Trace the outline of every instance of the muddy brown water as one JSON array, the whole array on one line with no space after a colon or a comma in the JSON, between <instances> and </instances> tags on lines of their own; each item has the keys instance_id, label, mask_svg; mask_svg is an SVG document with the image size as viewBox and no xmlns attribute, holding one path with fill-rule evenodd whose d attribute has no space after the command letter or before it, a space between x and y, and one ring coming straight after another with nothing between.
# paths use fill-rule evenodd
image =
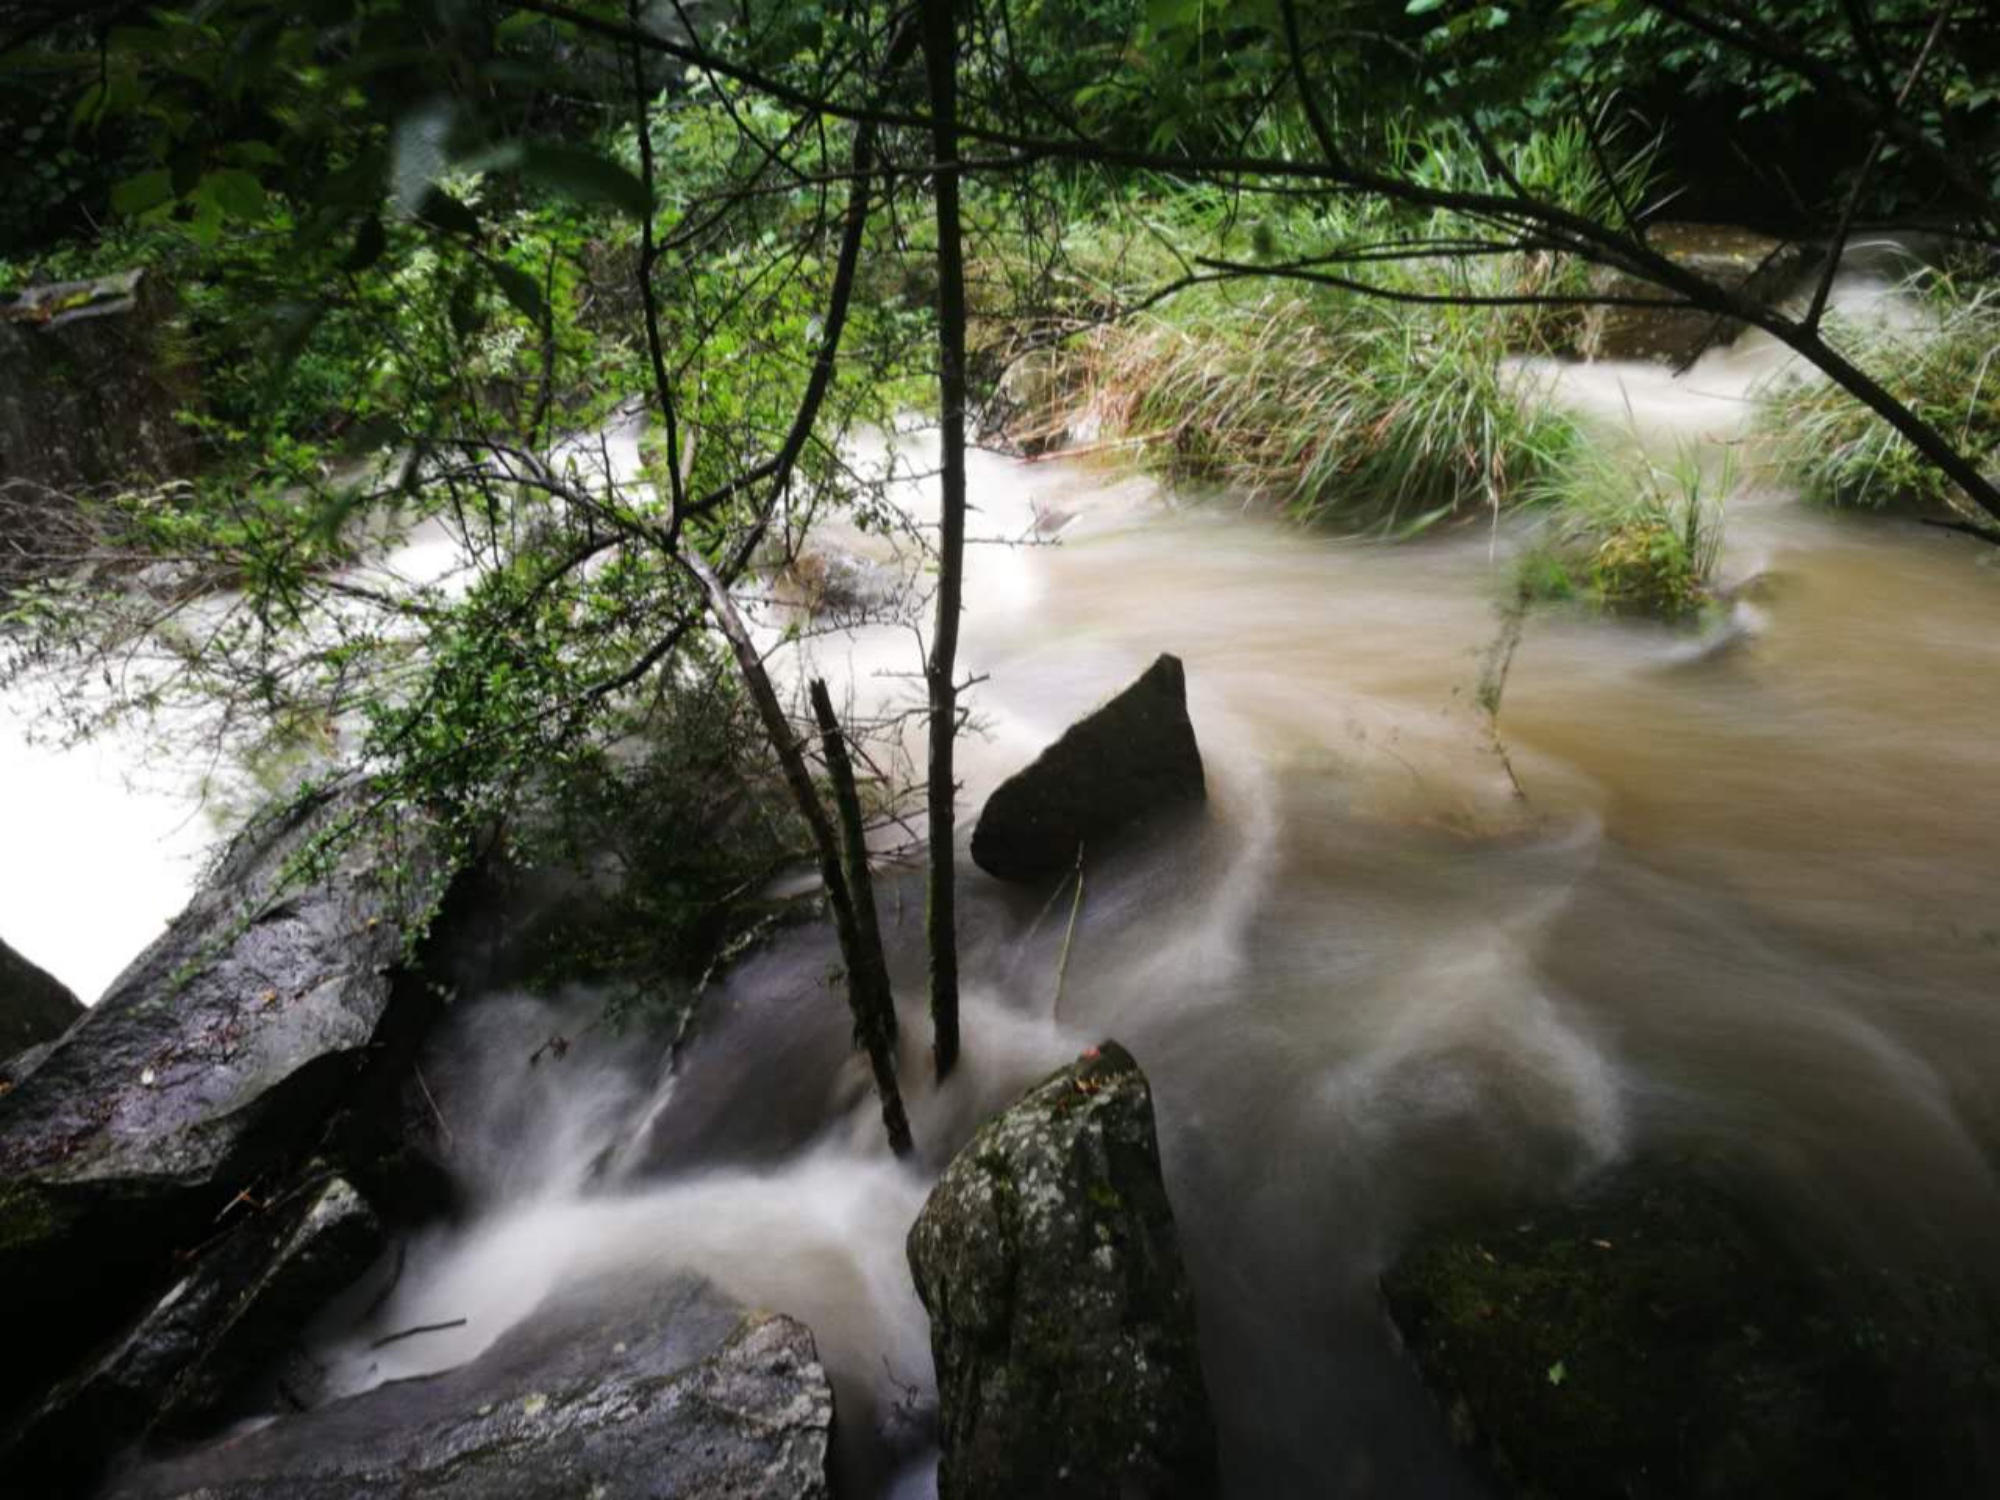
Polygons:
<instances>
[{"instance_id":1,"label":"muddy brown water","mask_svg":"<svg viewBox=\"0 0 2000 1500\"><path fill-rule=\"evenodd\" d=\"M932 1459L877 1435L900 1401L930 1385L926 1326L904 1268L902 1239L935 1172L982 1118L1084 1045L1111 1034L1131 1047L1154 1081L1166 1173L1194 1276L1230 1494L1474 1494L1378 1312L1373 1277L1411 1233L1473 1203L1561 1187L1643 1145L1699 1142L1754 1160L1785 1204L1886 1260L1940 1256L1983 1274L2000 1237L2000 915L1992 902L2000 861L2000 559L1963 539L1899 521L1826 515L1753 483L1731 498L1722 574L1741 594L1700 632L1556 612L1531 615L1513 660L1494 734L1477 694L1520 533L1483 525L1401 546L1312 536L1227 497L1179 498L1101 458L1019 464L983 457L974 472L980 534L1017 539L1060 512L1059 546L975 546L965 648L977 730L964 749L966 831L986 789L1166 649L1183 657L1211 786L1206 810L1092 862L1055 1014L1069 894L1017 893L963 866L966 1065L943 1091L927 1082L918 883L884 877L919 1163L888 1159L819 936L781 939L730 978L671 1078L646 1049L595 1038L529 1073L523 1058L563 1015L520 995L471 1009L430 1075L484 1209L470 1229L416 1243L398 1293L361 1324L330 1323L321 1338L350 1390L469 1359L561 1283L609 1271L643 1284L686 1266L814 1326L841 1392L844 1468L860 1489L926 1494ZM1565 398L1655 451L1740 440L1744 388L1772 357L1753 345L1704 360L1701 387L1610 365L1560 373ZM814 637L804 649L863 708L907 704L916 649L908 629L880 626ZM465 1326L374 1351L381 1332L464 1318Z\"/></svg>"}]
</instances>

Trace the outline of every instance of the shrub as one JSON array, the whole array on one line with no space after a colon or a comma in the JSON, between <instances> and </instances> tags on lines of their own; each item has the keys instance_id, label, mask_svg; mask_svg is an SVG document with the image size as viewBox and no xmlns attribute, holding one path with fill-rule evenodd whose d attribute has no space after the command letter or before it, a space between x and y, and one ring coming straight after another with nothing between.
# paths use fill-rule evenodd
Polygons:
<instances>
[{"instance_id":1,"label":"shrub","mask_svg":"<svg viewBox=\"0 0 2000 1500\"><path fill-rule=\"evenodd\" d=\"M1668 468L1641 459L1623 462L1601 449L1578 450L1572 464L1545 486L1541 497L1552 506L1548 536L1524 556L1516 578L1521 597L1532 600L1585 599L1607 609L1677 621L1692 617L1707 603L1722 536L1721 501L1730 488L1734 467L1726 461L1717 475L1706 475L1693 453L1684 453Z\"/></svg>"},{"instance_id":2,"label":"shrub","mask_svg":"<svg viewBox=\"0 0 2000 1500\"><path fill-rule=\"evenodd\" d=\"M1845 354L1988 473L2000 470L2000 288L1944 274L1928 274L1905 287L1919 302L1921 316L1909 321L1838 319L1830 332ZM1991 524L1945 475L1872 410L1816 373L1787 372L1760 391L1759 429L1771 440L1775 462L1782 475L1810 499L1831 505L1949 510L1982 525Z\"/></svg>"}]
</instances>

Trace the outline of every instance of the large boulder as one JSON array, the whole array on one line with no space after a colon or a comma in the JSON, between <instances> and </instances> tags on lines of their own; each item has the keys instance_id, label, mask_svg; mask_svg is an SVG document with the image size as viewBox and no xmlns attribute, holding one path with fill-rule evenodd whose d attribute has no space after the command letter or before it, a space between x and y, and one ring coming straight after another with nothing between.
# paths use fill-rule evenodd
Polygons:
<instances>
[{"instance_id":1,"label":"large boulder","mask_svg":"<svg viewBox=\"0 0 2000 1500\"><path fill-rule=\"evenodd\" d=\"M920 1296L930 1314L942 1429L941 1500L1010 1500L1014 1497L1200 1497L1214 1494L1217 1476L1213 1421L1199 1363L1193 1297L1178 1251L1172 1212L1161 1177L1149 1083L1128 1052L1110 1041L1055 1074L978 1132L942 1175L910 1233L907 1252Z\"/></svg>"},{"instance_id":2,"label":"large boulder","mask_svg":"<svg viewBox=\"0 0 2000 1500\"><path fill-rule=\"evenodd\" d=\"M175 1253L202 1243L238 1193L265 1194L270 1173L310 1148L330 1109L371 1062L401 982L418 991L400 1010L409 1015L429 1000L402 968L406 936L429 909L437 877L423 848L386 849L378 838L354 845L310 879L303 873L330 822L352 814L351 804L340 802L267 822L239 838L216 875L168 930L117 979L101 1001L0 1097L0 1320L15 1348L35 1355L9 1361L0 1379L0 1405L51 1385L66 1365L165 1288L175 1273Z\"/></svg>"},{"instance_id":3,"label":"large boulder","mask_svg":"<svg viewBox=\"0 0 2000 1500\"><path fill-rule=\"evenodd\" d=\"M82 1489L117 1448L153 1429L171 1434L199 1431L224 1415L232 1399L295 1343L310 1320L332 1298L368 1270L383 1248L381 1228L365 1202L343 1178L322 1176L280 1203L266 1205L211 1246L157 1301L70 1378L56 1387L5 1441L0 1463L10 1472L40 1474L51 1491Z\"/></svg>"},{"instance_id":4,"label":"large boulder","mask_svg":"<svg viewBox=\"0 0 2000 1500\"><path fill-rule=\"evenodd\" d=\"M84 1008L62 983L0 941L0 1060L10 1058L27 1049L55 1040L84 1013Z\"/></svg>"},{"instance_id":5,"label":"large boulder","mask_svg":"<svg viewBox=\"0 0 2000 1500\"><path fill-rule=\"evenodd\" d=\"M552 1496L625 1500L824 1500L834 1398L808 1329L786 1317L747 1312L692 1278L676 1281L636 1310L605 1301L586 1286L543 1308L468 1365L436 1376L399 1382L132 1470L109 1486L102 1500L353 1500L392 1495L401 1500L540 1500Z\"/></svg>"},{"instance_id":6,"label":"large boulder","mask_svg":"<svg viewBox=\"0 0 2000 1500\"><path fill-rule=\"evenodd\" d=\"M1711 1163L1643 1162L1612 1173L1569 1203L1530 1206L1424 1236L1383 1279L1387 1303L1406 1348L1445 1411L1451 1433L1501 1494L1550 1500L1616 1495L1629 1500L1715 1500L1770 1496L1989 1495L2000 1492L2000 1371L1978 1299L1945 1279L1892 1277L1843 1255L1830 1235L1802 1237L1771 1222L1769 1187Z\"/></svg>"},{"instance_id":7,"label":"large boulder","mask_svg":"<svg viewBox=\"0 0 2000 1500\"><path fill-rule=\"evenodd\" d=\"M1805 247L1734 227L1666 222L1648 229L1648 245L1680 266L1760 303L1775 303L1795 286L1808 261ZM1677 365L1689 363L1707 348L1729 344L1742 332L1742 323L1695 309L1608 304L1592 307L1582 323L1579 351L1589 359L1661 361ZM1592 292L1609 297L1661 300L1675 295L1641 278L1605 267L1592 272Z\"/></svg>"},{"instance_id":8,"label":"large boulder","mask_svg":"<svg viewBox=\"0 0 2000 1500\"><path fill-rule=\"evenodd\" d=\"M1082 850L1094 849L1155 811L1202 801L1206 794L1203 763L1187 711L1183 664L1177 657L1163 653L1132 685L1068 730L1030 765L1003 783L986 802L973 835L970 853L980 868L1003 880L1032 882L1072 868Z\"/></svg>"}]
</instances>

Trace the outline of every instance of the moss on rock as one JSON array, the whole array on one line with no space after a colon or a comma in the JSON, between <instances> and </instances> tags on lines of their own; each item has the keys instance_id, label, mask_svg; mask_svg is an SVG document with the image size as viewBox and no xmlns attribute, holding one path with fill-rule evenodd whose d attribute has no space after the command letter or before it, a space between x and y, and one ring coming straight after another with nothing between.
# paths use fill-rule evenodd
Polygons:
<instances>
[{"instance_id":1,"label":"moss on rock","mask_svg":"<svg viewBox=\"0 0 2000 1500\"><path fill-rule=\"evenodd\" d=\"M1426 1237L1383 1280L1390 1311L1414 1359L1446 1410L1453 1433L1506 1494L1555 1500L1586 1496L1659 1497L1958 1495L1993 1494L1996 1379L1986 1321L1969 1292L1944 1283L1895 1280L1826 1246L1802 1247L1767 1223L1758 1198L1736 1175L1679 1161L1628 1167L1569 1204L1535 1208Z\"/></svg>"},{"instance_id":2,"label":"moss on rock","mask_svg":"<svg viewBox=\"0 0 2000 1500\"><path fill-rule=\"evenodd\" d=\"M1109 1042L1049 1078L979 1132L944 1173L910 1234L909 1254L919 1293L931 1315L942 1428L940 1495L946 1500L985 1500L989 1497L1199 1497L1213 1494L1217 1478L1213 1426L1197 1354L1192 1294L1182 1267L1160 1172L1148 1081L1124 1048Z\"/></svg>"}]
</instances>

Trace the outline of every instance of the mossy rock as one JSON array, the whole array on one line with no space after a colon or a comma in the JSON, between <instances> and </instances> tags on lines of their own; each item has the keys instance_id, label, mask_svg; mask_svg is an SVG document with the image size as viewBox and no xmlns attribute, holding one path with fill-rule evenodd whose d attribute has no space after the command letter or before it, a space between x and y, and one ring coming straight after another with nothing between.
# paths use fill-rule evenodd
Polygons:
<instances>
[{"instance_id":1,"label":"mossy rock","mask_svg":"<svg viewBox=\"0 0 2000 1500\"><path fill-rule=\"evenodd\" d=\"M1427 1236L1384 1277L1384 1293L1406 1347L1446 1411L1453 1435L1504 1494L1544 1500L1613 1496L1634 1500L1769 1496L1985 1495L1995 1493L1996 1376L1989 1322L1975 1294L1947 1281L1894 1276L1783 1232L1766 1217L1764 1196L1739 1174L1708 1164L1667 1161L1625 1168L1566 1205L1534 1208Z\"/></svg>"},{"instance_id":2,"label":"mossy rock","mask_svg":"<svg viewBox=\"0 0 2000 1500\"><path fill-rule=\"evenodd\" d=\"M942 1426L939 1494L947 1500L1120 1496L1135 1500L1204 1500L1217 1491L1214 1426L1199 1361L1192 1291L1181 1262L1158 1159L1150 1091L1145 1076L1122 1046L1108 1042L1049 1078L977 1133L942 1176L908 1236L909 1259L919 1294L930 1314Z\"/></svg>"}]
</instances>

